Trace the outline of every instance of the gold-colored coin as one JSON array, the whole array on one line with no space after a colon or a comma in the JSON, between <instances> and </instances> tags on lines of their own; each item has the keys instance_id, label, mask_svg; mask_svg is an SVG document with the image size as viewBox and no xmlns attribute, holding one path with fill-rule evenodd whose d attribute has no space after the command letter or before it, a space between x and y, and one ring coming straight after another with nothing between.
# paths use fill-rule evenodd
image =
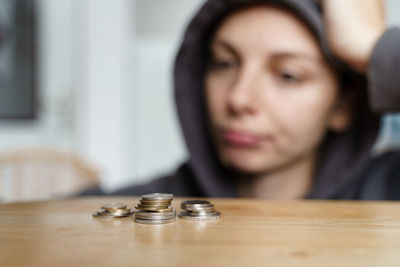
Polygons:
<instances>
[{"instance_id":1,"label":"gold-colored coin","mask_svg":"<svg viewBox=\"0 0 400 267\"><path fill-rule=\"evenodd\" d=\"M166 208L161 208L149 207L145 207L145 208L138 205L135 208L138 210L148 211L161 212L167 212L172 211L172 207L171 206Z\"/></svg>"},{"instance_id":2,"label":"gold-colored coin","mask_svg":"<svg viewBox=\"0 0 400 267\"><path fill-rule=\"evenodd\" d=\"M144 208L150 207L155 208L167 208L171 206L171 203L160 205L151 205L139 203L136 205Z\"/></svg>"},{"instance_id":3,"label":"gold-colored coin","mask_svg":"<svg viewBox=\"0 0 400 267\"><path fill-rule=\"evenodd\" d=\"M152 201L140 200L140 203L144 205L169 205L171 204L171 200L165 201Z\"/></svg>"},{"instance_id":4,"label":"gold-colored coin","mask_svg":"<svg viewBox=\"0 0 400 267\"><path fill-rule=\"evenodd\" d=\"M115 204L107 204L103 205L100 209L96 210L92 215L94 216L92 217L103 218L119 218L131 216L135 211L135 210L128 207L124 204L120 204L119 203Z\"/></svg>"},{"instance_id":5,"label":"gold-colored coin","mask_svg":"<svg viewBox=\"0 0 400 267\"><path fill-rule=\"evenodd\" d=\"M150 210L154 209L158 210L167 209L171 207L170 205L157 206L145 205L138 204L136 207L143 209L150 209Z\"/></svg>"},{"instance_id":6,"label":"gold-colored coin","mask_svg":"<svg viewBox=\"0 0 400 267\"><path fill-rule=\"evenodd\" d=\"M121 210L123 210L127 209L127 205L118 203L114 204L106 204L102 206L102 208L110 212Z\"/></svg>"}]
</instances>

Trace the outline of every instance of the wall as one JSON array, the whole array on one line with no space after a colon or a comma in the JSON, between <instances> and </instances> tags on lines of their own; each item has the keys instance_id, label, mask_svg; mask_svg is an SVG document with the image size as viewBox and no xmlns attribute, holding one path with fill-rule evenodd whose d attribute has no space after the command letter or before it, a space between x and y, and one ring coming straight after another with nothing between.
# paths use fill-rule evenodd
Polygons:
<instances>
[{"instance_id":1,"label":"wall","mask_svg":"<svg viewBox=\"0 0 400 267\"><path fill-rule=\"evenodd\" d=\"M400 2L397 0L386 0L385 2L385 6L388 24L390 26L400 26L400 16L398 15L400 11Z\"/></svg>"},{"instance_id":2,"label":"wall","mask_svg":"<svg viewBox=\"0 0 400 267\"><path fill-rule=\"evenodd\" d=\"M82 92L82 98L79 102L77 117L79 142L78 149L85 155L105 168L101 178L104 190L112 190L127 184L143 182L158 175L172 171L185 157L185 149L181 139L173 106L172 89L172 64L181 35L188 19L193 11L202 1L170 0L138 0L134 1L124 0L112 1L86 0L82 10L80 48L83 63L80 67L80 79L78 91Z\"/></svg>"},{"instance_id":3,"label":"wall","mask_svg":"<svg viewBox=\"0 0 400 267\"><path fill-rule=\"evenodd\" d=\"M75 43L73 23L70 21L74 16L73 12L74 0L41 0L36 2L40 16L38 22L38 59L37 66L38 74L37 91L39 100L38 117L36 120L30 121L23 120L19 121L0 121L0 151L10 147L21 146L28 144L47 144L61 146L70 149L74 143L74 131L72 115L75 109L73 95L76 79L73 72L74 57L72 49Z\"/></svg>"}]
</instances>

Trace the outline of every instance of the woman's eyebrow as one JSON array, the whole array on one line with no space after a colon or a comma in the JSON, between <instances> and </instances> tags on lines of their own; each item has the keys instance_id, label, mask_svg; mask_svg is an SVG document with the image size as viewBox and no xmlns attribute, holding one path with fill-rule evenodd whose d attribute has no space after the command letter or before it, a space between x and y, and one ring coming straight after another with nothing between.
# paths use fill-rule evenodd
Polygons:
<instances>
[{"instance_id":1,"label":"woman's eyebrow","mask_svg":"<svg viewBox=\"0 0 400 267\"><path fill-rule=\"evenodd\" d=\"M301 52L288 52L284 51L286 52L275 52L271 54L271 58L277 60L295 59L306 60L312 62L312 63L321 64L323 63L323 61L320 57Z\"/></svg>"},{"instance_id":2,"label":"woman's eyebrow","mask_svg":"<svg viewBox=\"0 0 400 267\"><path fill-rule=\"evenodd\" d=\"M227 50L231 53L235 55L235 56L239 56L239 54L235 48L228 42L224 40L220 39L217 39L211 42L211 47L221 47Z\"/></svg>"}]
</instances>

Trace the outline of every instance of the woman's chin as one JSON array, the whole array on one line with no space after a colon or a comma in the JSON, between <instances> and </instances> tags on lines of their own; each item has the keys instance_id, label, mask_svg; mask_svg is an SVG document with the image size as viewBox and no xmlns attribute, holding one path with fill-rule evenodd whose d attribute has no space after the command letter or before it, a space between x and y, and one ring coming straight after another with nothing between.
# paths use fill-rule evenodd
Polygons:
<instances>
[{"instance_id":1,"label":"woman's chin","mask_svg":"<svg viewBox=\"0 0 400 267\"><path fill-rule=\"evenodd\" d=\"M229 168L243 173L254 174L264 173L270 169L273 169L276 164L273 160L269 160L265 158L262 158L256 155L241 155L235 154L228 153L221 155L221 160L224 165Z\"/></svg>"}]
</instances>

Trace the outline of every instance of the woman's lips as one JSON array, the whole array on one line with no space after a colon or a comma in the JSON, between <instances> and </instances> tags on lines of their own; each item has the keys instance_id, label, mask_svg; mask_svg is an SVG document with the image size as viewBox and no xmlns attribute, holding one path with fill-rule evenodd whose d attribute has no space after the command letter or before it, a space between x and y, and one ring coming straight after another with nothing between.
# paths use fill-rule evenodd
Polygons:
<instances>
[{"instance_id":1,"label":"woman's lips","mask_svg":"<svg viewBox=\"0 0 400 267\"><path fill-rule=\"evenodd\" d=\"M264 139L257 135L247 132L243 131L239 131L227 130L226 131L222 131L222 136L224 141L229 144L235 146L246 148L254 147L259 145L262 141Z\"/></svg>"}]
</instances>

